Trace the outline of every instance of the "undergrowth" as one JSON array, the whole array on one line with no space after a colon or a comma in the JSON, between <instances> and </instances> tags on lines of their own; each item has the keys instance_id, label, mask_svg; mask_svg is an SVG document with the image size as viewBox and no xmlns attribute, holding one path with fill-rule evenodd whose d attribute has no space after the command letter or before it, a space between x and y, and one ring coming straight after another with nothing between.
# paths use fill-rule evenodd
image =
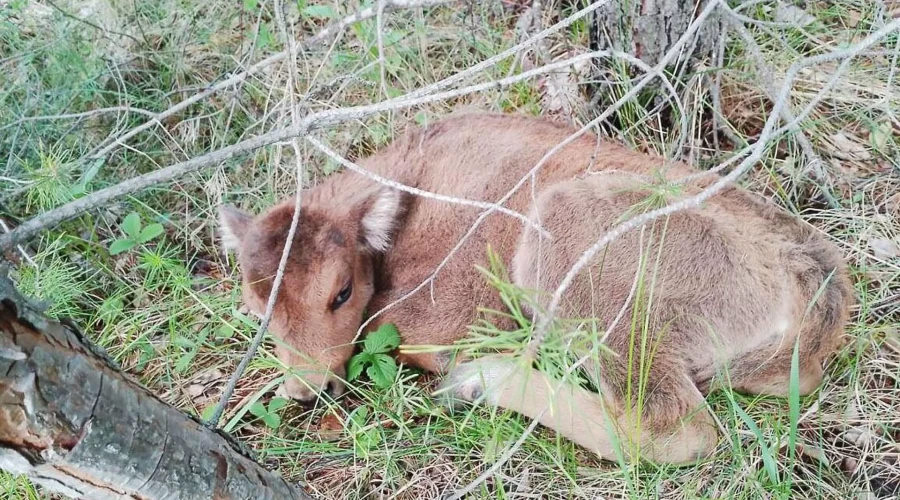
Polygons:
<instances>
[{"instance_id":1,"label":"undergrowth","mask_svg":"<svg viewBox=\"0 0 900 500\"><path fill-rule=\"evenodd\" d=\"M770 398L720 391L706 398L724 432L715 458L687 469L607 463L539 426L509 461L471 494L474 498L817 498L887 498L900 485L897 443L900 436L900 194L898 43L896 33L854 63L801 126L825 162L826 180L838 203L826 204L811 183L795 138L781 136L743 182L817 227L841 248L850 263L860 303L848 332L852 340L829 366L823 387L809 397ZM40 213L117 182L288 124L284 63L272 67L161 122L103 156L82 162L117 136L240 68L248 66L282 49L271 1L189 3L162 0L121 4L94 2L88 22L77 20L80 2L0 2L0 219L10 228ZM17 261L11 275L23 293L47 302L50 316L73 318L115 361L168 402L190 413L207 416L254 334L258 321L241 305L239 271L217 245L214 205L231 199L257 211L290 194L296 184L292 148L276 145L230 160L193 176L149 189L54 228L10 255ZM528 419L496 409L478 408L461 415L448 412L433 395L438 379L406 367L390 372L391 382L361 375L337 401L323 398L310 408L272 398L283 373L269 338L244 375L225 414L222 427L253 447L264 462L323 498L434 498L467 484L497 460L529 425ZM304 52L298 65L300 99L305 112L376 102L445 78L515 44L516 2L477 2L388 14L383 35L386 80L382 85L375 19L354 24L329 43ZM773 0L743 12L760 22L747 25L779 77L794 60L859 41L877 25L880 1L805 2L813 21L801 27L773 24ZM541 114L548 102L536 81L380 115L324 130L322 138L353 160L384 146L409 123L423 124L461 108ZM722 120L735 135L752 141L771 108L745 45L733 37L720 69L707 61L700 74L721 75ZM508 311L485 311L459 349L473 353L495 350L521 351L532 333L523 292L510 285L496 259L483 275L506 300ZM692 82L685 150L697 165L716 164L734 147L714 129L710 78ZM675 133L661 126L664 112L649 99L628 106L598 131L644 151L667 152ZM573 362L572 345L600 357L602 326L586 317L557 327L537 358L540 369L562 377ZM303 2L289 3L288 21L300 37L359 9L360 2ZM791 98L802 108L828 81L838 66L830 63L803 70ZM26 480L0 472L0 496L19 499L46 497ZM587 25L583 20L552 40L551 50L559 52L587 48ZM341 168L303 147L308 185ZM656 208L678 189L660 183L635 212ZM522 65L508 60L485 71L482 82L523 71ZM543 13L545 27L574 9L550 1ZM500 332L489 319L496 314L512 315L518 328ZM633 83L623 67L613 92L623 95ZM600 111L577 105L573 120L582 124ZM587 387L591 377L575 373Z\"/></svg>"}]
</instances>

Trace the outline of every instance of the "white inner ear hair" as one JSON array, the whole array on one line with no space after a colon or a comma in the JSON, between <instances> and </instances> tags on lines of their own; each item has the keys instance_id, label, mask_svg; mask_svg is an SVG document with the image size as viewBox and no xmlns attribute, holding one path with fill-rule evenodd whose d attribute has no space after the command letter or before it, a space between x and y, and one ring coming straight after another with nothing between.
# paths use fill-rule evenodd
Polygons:
<instances>
[{"instance_id":1,"label":"white inner ear hair","mask_svg":"<svg viewBox=\"0 0 900 500\"><path fill-rule=\"evenodd\" d=\"M376 251L384 251L389 248L391 235L400 207L400 192L393 189L384 188L378 193L375 201L362 220L362 224L367 244Z\"/></svg>"},{"instance_id":2,"label":"white inner ear hair","mask_svg":"<svg viewBox=\"0 0 900 500\"><path fill-rule=\"evenodd\" d=\"M232 221L227 213L220 212L219 217L220 226L219 233L221 244L225 250L237 250L239 247L242 239L237 235L231 225Z\"/></svg>"}]
</instances>

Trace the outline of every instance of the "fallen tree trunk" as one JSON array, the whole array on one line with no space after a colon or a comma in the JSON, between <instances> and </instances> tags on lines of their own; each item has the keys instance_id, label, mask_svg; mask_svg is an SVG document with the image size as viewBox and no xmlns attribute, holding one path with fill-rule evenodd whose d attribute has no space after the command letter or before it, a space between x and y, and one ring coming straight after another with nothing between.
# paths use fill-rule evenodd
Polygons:
<instances>
[{"instance_id":1,"label":"fallen tree trunk","mask_svg":"<svg viewBox=\"0 0 900 500\"><path fill-rule=\"evenodd\" d=\"M75 498L108 499L309 499L306 493L255 463L248 451L223 433L211 430L195 419L170 406L119 370L103 351L86 339L75 327L50 320L18 294L12 282L0 274L0 468L29 479L49 491Z\"/></svg>"}]
</instances>

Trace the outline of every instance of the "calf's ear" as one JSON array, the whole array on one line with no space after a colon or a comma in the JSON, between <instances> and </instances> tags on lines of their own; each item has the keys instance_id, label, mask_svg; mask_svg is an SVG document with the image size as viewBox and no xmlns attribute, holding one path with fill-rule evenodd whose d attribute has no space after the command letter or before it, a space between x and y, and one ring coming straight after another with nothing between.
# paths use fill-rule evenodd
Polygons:
<instances>
[{"instance_id":1,"label":"calf's ear","mask_svg":"<svg viewBox=\"0 0 900 500\"><path fill-rule=\"evenodd\" d=\"M362 205L361 231L360 236L362 245L374 252L385 252L390 246L397 227L397 222L402 210L402 192L388 187L380 186L372 191L371 195L367 196Z\"/></svg>"},{"instance_id":2,"label":"calf's ear","mask_svg":"<svg viewBox=\"0 0 900 500\"><path fill-rule=\"evenodd\" d=\"M221 244L226 251L231 250L235 251L239 248L253 218L252 215L231 205L223 205L219 207L220 230L219 232Z\"/></svg>"}]
</instances>

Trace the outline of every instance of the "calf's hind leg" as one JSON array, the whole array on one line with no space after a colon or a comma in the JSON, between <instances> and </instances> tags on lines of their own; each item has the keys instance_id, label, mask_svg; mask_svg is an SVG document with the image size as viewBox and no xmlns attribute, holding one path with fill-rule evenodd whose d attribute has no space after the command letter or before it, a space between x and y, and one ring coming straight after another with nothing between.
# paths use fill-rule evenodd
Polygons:
<instances>
[{"instance_id":1,"label":"calf's hind leg","mask_svg":"<svg viewBox=\"0 0 900 500\"><path fill-rule=\"evenodd\" d=\"M693 463L710 455L715 448L718 436L713 418L705 408L702 396L688 381L665 389L670 395L673 390L684 404L678 406L693 409L687 414L661 420L674 422L661 428L657 425L659 420L652 412L645 411L640 429L635 426L633 418L627 418L622 405L610 394L602 395L571 384L551 379L541 372L523 364L521 360L502 355L492 355L462 364L450 373L443 386L453 397L472 402L483 400L487 404L507 409L524 415L555 431L579 445L598 454L605 460L617 460L617 449L630 458L643 458L657 463L680 464Z\"/></svg>"}]
</instances>

